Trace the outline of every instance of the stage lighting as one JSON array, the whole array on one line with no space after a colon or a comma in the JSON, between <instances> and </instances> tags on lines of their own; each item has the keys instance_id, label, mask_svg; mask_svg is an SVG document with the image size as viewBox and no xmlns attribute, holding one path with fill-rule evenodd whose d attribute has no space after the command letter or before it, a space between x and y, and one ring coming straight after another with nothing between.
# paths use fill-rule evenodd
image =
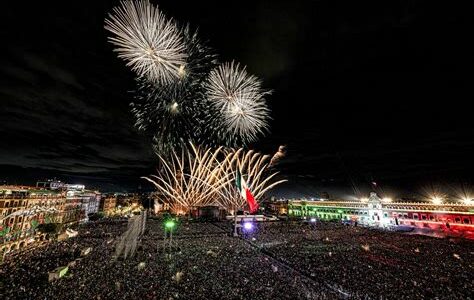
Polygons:
<instances>
[{"instance_id":1,"label":"stage lighting","mask_svg":"<svg viewBox=\"0 0 474 300\"><path fill-rule=\"evenodd\" d=\"M245 222L243 227L245 231L251 231L253 228L253 224L249 222Z\"/></svg>"}]
</instances>

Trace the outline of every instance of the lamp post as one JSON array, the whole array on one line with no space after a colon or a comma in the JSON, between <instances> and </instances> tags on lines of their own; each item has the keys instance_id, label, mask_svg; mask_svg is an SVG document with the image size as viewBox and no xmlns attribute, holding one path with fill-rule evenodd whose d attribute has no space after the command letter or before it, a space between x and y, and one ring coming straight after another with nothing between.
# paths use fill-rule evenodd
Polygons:
<instances>
[{"instance_id":1,"label":"lamp post","mask_svg":"<svg viewBox=\"0 0 474 300\"><path fill-rule=\"evenodd\" d=\"M166 247L167 232L169 231L170 235L169 240L169 248L171 254L172 243L173 239L172 241L173 234L172 236L173 231L176 226L176 224L175 220L171 219L167 220L166 220L164 224L164 247Z\"/></svg>"}]
</instances>

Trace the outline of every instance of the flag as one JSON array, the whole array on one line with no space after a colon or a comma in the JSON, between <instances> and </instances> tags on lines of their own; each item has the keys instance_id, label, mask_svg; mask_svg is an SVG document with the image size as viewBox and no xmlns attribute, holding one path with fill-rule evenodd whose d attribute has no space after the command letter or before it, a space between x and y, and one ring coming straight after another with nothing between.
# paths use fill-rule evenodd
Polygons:
<instances>
[{"instance_id":1,"label":"flag","mask_svg":"<svg viewBox=\"0 0 474 300\"><path fill-rule=\"evenodd\" d=\"M236 185L241 195L247 202L249 206L250 213L252 213L256 212L258 208L258 204L255 199L248 187L240 171L237 168L236 177Z\"/></svg>"}]
</instances>

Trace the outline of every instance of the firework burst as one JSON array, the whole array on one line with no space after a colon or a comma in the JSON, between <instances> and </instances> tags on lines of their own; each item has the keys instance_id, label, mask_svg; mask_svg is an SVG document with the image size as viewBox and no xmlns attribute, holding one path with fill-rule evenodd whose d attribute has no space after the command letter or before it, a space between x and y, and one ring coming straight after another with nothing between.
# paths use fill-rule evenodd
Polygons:
<instances>
[{"instance_id":1,"label":"firework burst","mask_svg":"<svg viewBox=\"0 0 474 300\"><path fill-rule=\"evenodd\" d=\"M167 84L172 82L180 77L180 71L186 63L186 48L179 31L176 25L172 19L168 19L154 6L145 0L137 1L122 1L120 6L114 8L105 21L105 29L111 32L113 36L109 37L109 41L117 47L115 50L120 58L126 61L128 66L140 77L155 83Z\"/></svg>"},{"instance_id":2,"label":"firework burst","mask_svg":"<svg viewBox=\"0 0 474 300\"><path fill-rule=\"evenodd\" d=\"M227 155L223 161L221 169L226 171L234 183L237 169L242 175L248 184L248 186L258 203L262 198L265 193L276 186L287 181L286 179L276 180L275 179L279 172L271 172L269 169L269 164L270 156L262 154L253 150L246 151L242 148L235 150L226 151ZM247 205L246 201L239 193L233 184L231 185L226 185L218 196L224 196L219 198L219 204L228 210L242 209Z\"/></svg>"},{"instance_id":3,"label":"firework burst","mask_svg":"<svg viewBox=\"0 0 474 300\"><path fill-rule=\"evenodd\" d=\"M263 91L261 87L261 81L256 77L247 73L246 68L241 66L237 63L232 62L222 64L211 71L205 86L207 97L211 104L219 113L218 117L222 125L222 129L219 132L221 138L225 141L227 145L235 145L239 143L246 144L257 140L258 136L268 130L269 112L264 96L270 93L267 91Z\"/></svg>"},{"instance_id":4,"label":"firework burst","mask_svg":"<svg viewBox=\"0 0 474 300\"><path fill-rule=\"evenodd\" d=\"M168 154L174 149L178 150L187 145L190 141L202 144L210 144L211 142L203 132L205 127L211 125L205 122L209 111L206 106L205 98L200 90L200 85L196 83L185 81L178 81L168 85L164 86L155 85L146 81L141 81L135 96L135 102L131 103L133 113L136 119L135 126L140 130L145 132L153 141L153 146L157 154Z\"/></svg>"},{"instance_id":5,"label":"firework burst","mask_svg":"<svg viewBox=\"0 0 474 300\"><path fill-rule=\"evenodd\" d=\"M154 184L158 191L173 210L187 211L198 206L213 205L218 205L229 210L233 210L245 207L246 203L235 187L235 176L237 168L241 171L257 201L261 200L265 192L286 180L273 181L277 173L269 173L267 168L269 156L254 152L241 149L235 150L226 150L221 147L215 150L208 148L196 147L192 143L188 149L184 150L178 155L175 151L169 158L159 155L162 166L160 173L144 178Z\"/></svg>"},{"instance_id":6,"label":"firework burst","mask_svg":"<svg viewBox=\"0 0 474 300\"><path fill-rule=\"evenodd\" d=\"M212 204L217 195L225 185L229 184L231 179L228 174L222 174L221 165L218 160L218 156L221 154L222 148L216 150L204 149L194 146L192 143L188 149L183 149L180 154L174 151L171 156L167 157L158 154L162 168L158 175L153 175L143 178L154 184L158 191L174 211L179 210L188 211L194 207Z\"/></svg>"},{"instance_id":7,"label":"firework burst","mask_svg":"<svg viewBox=\"0 0 474 300\"><path fill-rule=\"evenodd\" d=\"M198 81L200 82L206 78L210 71L218 65L217 56L212 48L208 47L206 42L201 39L198 34L198 30L192 30L190 25L187 24L181 27L180 32L183 38L187 54L186 63L180 67L179 72L180 78L188 80Z\"/></svg>"}]
</instances>

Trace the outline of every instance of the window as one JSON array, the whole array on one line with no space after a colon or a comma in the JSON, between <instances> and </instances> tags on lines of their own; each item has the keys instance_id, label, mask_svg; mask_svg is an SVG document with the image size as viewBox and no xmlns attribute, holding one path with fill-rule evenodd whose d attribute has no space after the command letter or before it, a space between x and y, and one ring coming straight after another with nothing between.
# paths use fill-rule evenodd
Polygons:
<instances>
[{"instance_id":1,"label":"window","mask_svg":"<svg viewBox=\"0 0 474 300\"><path fill-rule=\"evenodd\" d=\"M469 224L470 223L468 218L463 218L463 223L465 224Z\"/></svg>"},{"instance_id":2,"label":"window","mask_svg":"<svg viewBox=\"0 0 474 300\"><path fill-rule=\"evenodd\" d=\"M455 218L455 223L461 223L461 219L458 217Z\"/></svg>"},{"instance_id":3,"label":"window","mask_svg":"<svg viewBox=\"0 0 474 300\"><path fill-rule=\"evenodd\" d=\"M418 221L419 217L418 214L414 213L416 214L413 214L413 219L417 219Z\"/></svg>"},{"instance_id":4,"label":"window","mask_svg":"<svg viewBox=\"0 0 474 300\"><path fill-rule=\"evenodd\" d=\"M422 215L422 220L426 220L427 219L426 215Z\"/></svg>"}]
</instances>

